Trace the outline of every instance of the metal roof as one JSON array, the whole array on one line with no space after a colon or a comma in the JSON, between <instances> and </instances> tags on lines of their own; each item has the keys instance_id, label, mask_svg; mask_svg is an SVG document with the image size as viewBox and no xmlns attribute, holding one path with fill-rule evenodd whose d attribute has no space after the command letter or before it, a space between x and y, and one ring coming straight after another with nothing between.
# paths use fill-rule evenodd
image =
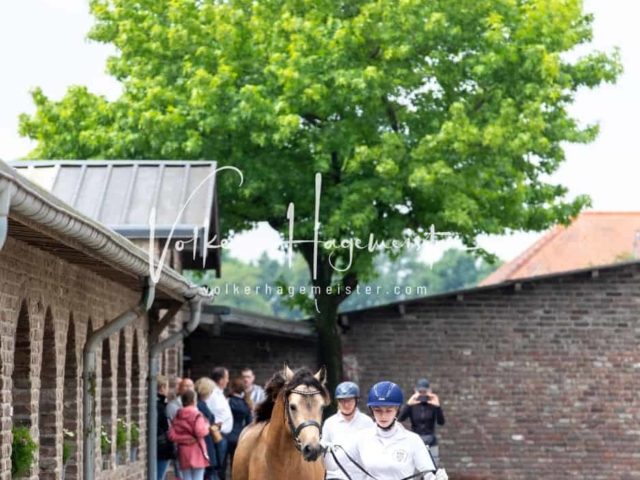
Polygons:
<instances>
[{"instance_id":1,"label":"metal roof","mask_svg":"<svg viewBox=\"0 0 640 480\"><path fill-rule=\"evenodd\" d=\"M146 238L150 236L149 218L152 208L157 209L154 232L155 238L168 239L173 227L172 240L192 240L195 234L198 238L198 246L194 260L193 250L195 242L185 243L181 255L184 269L214 269L220 277L220 248L203 250L204 245L219 237L216 178L216 163L211 161L196 161L66 160L27 160L8 163L20 173L54 195L74 209L99 222L127 238ZM206 261L203 266L202 253L206 250ZM184 210L180 216L180 210L184 206Z\"/></svg>"}]
</instances>

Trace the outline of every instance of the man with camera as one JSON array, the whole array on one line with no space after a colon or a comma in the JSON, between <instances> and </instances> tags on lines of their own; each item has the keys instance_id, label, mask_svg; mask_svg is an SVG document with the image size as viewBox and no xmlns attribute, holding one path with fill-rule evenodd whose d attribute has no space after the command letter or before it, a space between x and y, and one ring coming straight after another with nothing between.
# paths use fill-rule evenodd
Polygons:
<instances>
[{"instance_id":1,"label":"man with camera","mask_svg":"<svg viewBox=\"0 0 640 480\"><path fill-rule=\"evenodd\" d=\"M438 396L431 391L429 380L423 378L417 381L415 387L415 393L410 398L398 417L398 421L403 421L409 418L411 423L411 427L412 431L420 436L423 441L428 447L437 465L439 464L439 451L437 438L435 434L436 423L441 426L445 425L445 420Z\"/></svg>"}]
</instances>

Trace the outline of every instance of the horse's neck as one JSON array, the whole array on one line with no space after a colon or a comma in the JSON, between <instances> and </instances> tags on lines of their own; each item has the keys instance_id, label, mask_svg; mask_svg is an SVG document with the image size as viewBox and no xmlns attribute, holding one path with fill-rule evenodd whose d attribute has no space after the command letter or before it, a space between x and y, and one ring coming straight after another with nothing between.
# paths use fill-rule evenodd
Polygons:
<instances>
[{"instance_id":1,"label":"horse's neck","mask_svg":"<svg viewBox=\"0 0 640 480\"><path fill-rule=\"evenodd\" d=\"M268 426L269 427L268 436L270 445L283 452L283 449L290 448L296 451L294 441L288 424L286 420L285 406L282 396L279 396L274 406Z\"/></svg>"}]
</instances>

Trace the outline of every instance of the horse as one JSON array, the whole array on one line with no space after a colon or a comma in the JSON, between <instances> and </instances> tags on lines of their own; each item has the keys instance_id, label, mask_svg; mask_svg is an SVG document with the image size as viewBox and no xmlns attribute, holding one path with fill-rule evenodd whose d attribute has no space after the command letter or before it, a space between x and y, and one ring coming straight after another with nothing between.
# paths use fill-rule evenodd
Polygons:
<instances>
[{"instance_id":1,"label":"horse","mask_svg":"<svg viewBox=\"0 0 640 480\"><path fill-rule=\"evenodd\" d=\"M275 373L265 388L266 399L255 407L255 419L240 435L232 466L232 480L323 480L325 471L321 458L323 450L320 442L323 410L330 402L330 395L325 386L326 380L326 369L324 365L315 375L307 369L302 369L294 373L285 362L284 373Z\"/></svg>"}]
</instances>

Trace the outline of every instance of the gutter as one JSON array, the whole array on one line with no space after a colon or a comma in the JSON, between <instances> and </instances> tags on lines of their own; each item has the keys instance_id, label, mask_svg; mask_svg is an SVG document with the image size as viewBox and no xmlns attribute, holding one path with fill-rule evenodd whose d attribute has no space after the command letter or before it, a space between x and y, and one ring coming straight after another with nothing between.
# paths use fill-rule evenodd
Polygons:
<instances>
[{"instance_id":1,"label":"gutter","mask_svg":"<svg viewBox=\"0 0 640 480\"><path fill-rule=\"evenodd\" d=\"M8 217L9 213L12 190L11 185L3 189L0 189L0 250L2 249L5 243L7 237L8 231Z\"/></svg>"},{"instance_id":2,"label":"gutter","mask_svg":"<svg viewBox=\"0 0 640 480\"><path fill-rule=\"evenodd\" d=\"M97 388L96 367L96 358L95 349L108 337L124 328L148 312L152 305L155 297L155 285L151 282L149 277L145 277L142 295L138 303L91 334L85 344L83 351L83 425L83 479L88 480L93 480L95 476L95 450L97 434L95 427L96 415L96 392Z\"/></svg>"},{"instance_id":3,"label":"gutter","mask_svg":"<svg viewBox=\"0 0 640 480\"><path fill-rule=\"evenodd\" d=\"M166 349L171 347L183 340L193 332L200 323L203 298L199 296L195 296L189 300L190 313L190 317L188 322L182 330L175 332L163 341L157 342L157 339L160 333L164 328L179 311L179 307L169 310L164 316L158 324L152 346L149 351L149 378L147 398L148 402L147 447L147 466L148 480L157 480L157 383L156 378L158 374L158 358L160 353Z\"/></svg>"}]
</instances>

